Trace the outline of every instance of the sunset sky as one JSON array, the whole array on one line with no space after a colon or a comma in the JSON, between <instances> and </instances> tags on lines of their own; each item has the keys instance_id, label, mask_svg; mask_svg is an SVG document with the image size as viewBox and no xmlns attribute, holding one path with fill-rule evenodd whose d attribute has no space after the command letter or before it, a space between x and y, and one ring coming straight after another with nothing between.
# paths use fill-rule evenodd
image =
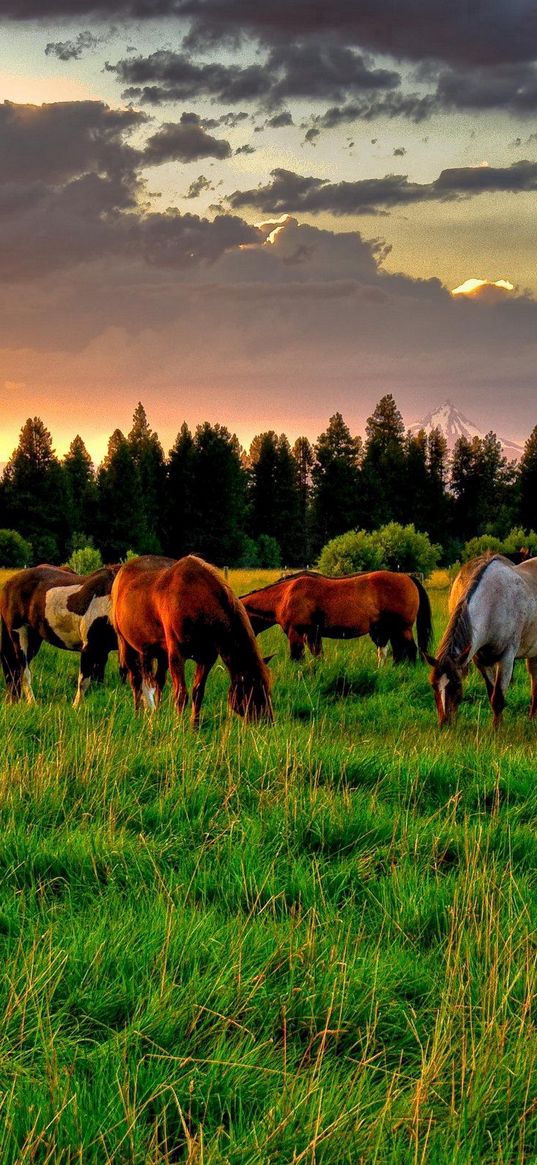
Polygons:
<instances>
[{"instance_id":1,"label":"sunset sky","mask_svg":"<svg viewBox=\"0 0 537 1165\"><path fill-rule=\"evenodd\" d=\"M127 428L139 398L168 450L182 421L222 420L246 442L266 427L315 437L337 409L358 432L382 393L392 391L409 425L449 397L482 428L521 440L537 422L537 7L532 0L286 0L0 0L0 461L9 457L27 415L42 415L61 453L78 431L98 461L113 428Z\"/></svg>"}]
</instances>

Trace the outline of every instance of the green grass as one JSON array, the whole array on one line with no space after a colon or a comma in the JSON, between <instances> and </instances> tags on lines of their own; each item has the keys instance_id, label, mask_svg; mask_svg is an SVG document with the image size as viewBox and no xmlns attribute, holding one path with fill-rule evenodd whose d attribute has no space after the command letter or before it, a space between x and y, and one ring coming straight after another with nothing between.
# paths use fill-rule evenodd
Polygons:
<instances>
[{"instance_id":1,"label":"green grass","mask_svg":"<svg viewBox=\"0 0 537 1165\"><path fill-rule=\"evenodd\" d=\"M371 642L327 644L324 660L291 666L281 631L262 636L263 650L273 651L275 727L249 728L226 712L227 675L217 667L211 675L199 734L175 717L168 697L154 719L133 716L130 690L119 685L114 661L104 689L91 692L82 711L71 710L78 661L66 653L43 649L34 666L37 707L0 705L0 939L3 966L0 1041L0 1159L3 1164L126 1163L388 1165L503 1165L537 1161L537 791L534 770L536 728L527 719L528 689L525 670L518 665L503 729L494 737L482 682L472 675L456 729L440 734L425 667L377 670ZM434 595L438 627L444 623L446 593Z\"/></svg>"}]
</instances>

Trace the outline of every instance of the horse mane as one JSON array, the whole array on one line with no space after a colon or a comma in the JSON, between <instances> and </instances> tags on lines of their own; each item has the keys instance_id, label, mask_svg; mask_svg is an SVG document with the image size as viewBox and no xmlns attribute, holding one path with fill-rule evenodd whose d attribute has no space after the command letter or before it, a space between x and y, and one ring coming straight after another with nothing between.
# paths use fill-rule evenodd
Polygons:
<instances>
[{"instance_id":1,"label":"horse mane","mask_svg":"<svg viewBox=\"0 0 537 1165\"><path fill-rule=\"evenodd\" d=\"M468 578L465 591L458 602L451 615L437 650L437 659L442 661L448 656L460 657L471 642L472 632L468 605L489 566L496 561L506 561L503 555L486 552L476 559L473 569Z\"/></svg>"}]
</instances>

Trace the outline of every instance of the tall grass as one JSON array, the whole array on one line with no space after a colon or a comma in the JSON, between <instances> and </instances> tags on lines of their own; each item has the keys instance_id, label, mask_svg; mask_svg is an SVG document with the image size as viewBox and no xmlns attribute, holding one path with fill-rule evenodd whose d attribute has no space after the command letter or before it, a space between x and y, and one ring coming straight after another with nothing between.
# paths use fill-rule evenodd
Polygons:
<instances>
[{"instance_id":1,"label":"tall grass","mask_svg":"<svg viewBox=\"0 0 537 1165\"><path fill-rule=\"evenodd\" d=\"M531 1162L537 1159L537 796L534 775L535 726L526 719L527 679L518 668L502 732L493 735L482 683L471 675L458 726L440 734L424 666L377 669L371 642L327 643L323 661L291 665L281 631L265 634L262 647L273 651L275 727L249 728L226 712L227 674L215 667L209 681L201 728L197 735L174 715L168 696L155 718L134 717L129 690L118 684L116 665L78 713L72 709L77 657L44 647L33 666L38 706L0 706L0 938L3 962L0 1050L0 1161L10 1163L135 1163L385 1165ZM433 593L437 626L444 625L446 591ZM243 575L232 582L241 591L266 580Z\"/></svg>"}]
</instances>

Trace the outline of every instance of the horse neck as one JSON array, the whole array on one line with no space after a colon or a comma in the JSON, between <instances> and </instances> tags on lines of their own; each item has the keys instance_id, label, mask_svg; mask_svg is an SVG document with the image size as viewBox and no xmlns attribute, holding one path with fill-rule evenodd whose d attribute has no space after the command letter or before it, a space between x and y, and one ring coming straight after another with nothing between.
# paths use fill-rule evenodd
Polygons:
<instances>
[{"instance_id":1,"label":"horse neck","mask_svg":"<svg viewBox=\"0 0 537 1165\"><path fill-rule=\"evenodd\" d=\"M281 580L258 592L254 592L250 595L243 596L243 600L247 605L247 609L260 618L269 626L276 622L276 606L281 597L282 591L286 580Z\"/></svg>"},{"instance_id":2,"label":"horse neck","mask_svg":"<svg viewBox=\"0 0 537 1165\"><path fill-rule=\"evenodd\" d=\"M255 637L242 612L236 610L231 617L228 631L223 635L221 649L221 656L230 674L232 680L244 674L260 673L263 666L257 647Z\"/></svg>"}]
</instances>

